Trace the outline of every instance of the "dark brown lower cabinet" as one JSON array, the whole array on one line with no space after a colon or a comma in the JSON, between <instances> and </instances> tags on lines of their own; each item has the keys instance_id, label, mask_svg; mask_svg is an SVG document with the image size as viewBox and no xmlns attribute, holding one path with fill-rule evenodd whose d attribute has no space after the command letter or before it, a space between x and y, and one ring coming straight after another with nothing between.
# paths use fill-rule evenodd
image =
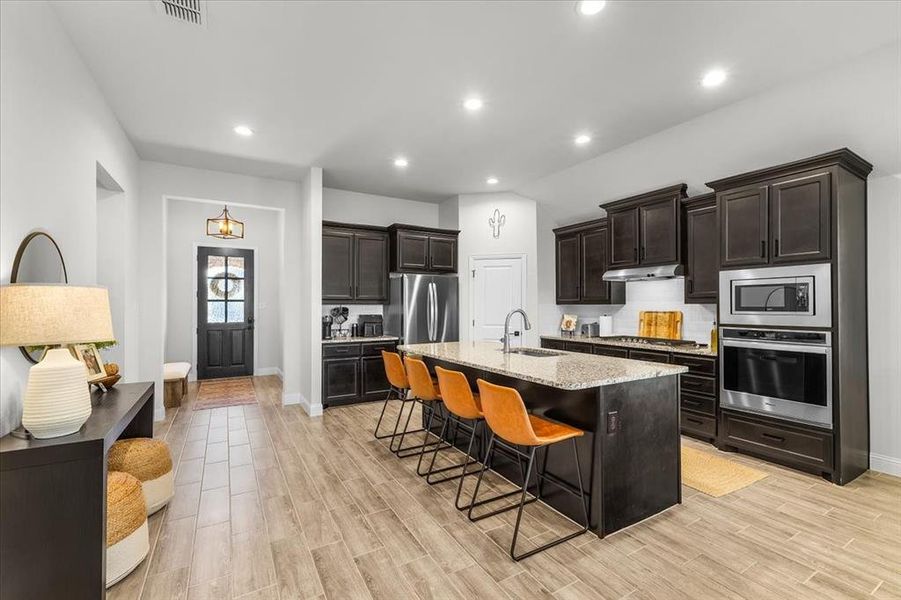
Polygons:
<instances>
[{"instance_id":1,"label":"dark brown lower cabinet","mask_svg":"<svg viewBox=\"0 0 901 600\"><path fill-rule=\"evenodd\" d=\"M559 350L566 350L566 344L563 340L550 339L546 339L542 338L541 341L541 347L546 349Z\"/></svg>"},{"instance_id":2,"label":"dark brown lower cabinet","mask_svg":"<svg viewBox=\"0 0 901 600\"><path fill-rule=\"evenodd\" d=\"M722 449L737 449L784 465L819 474L828 475L833 474L833 433L827 430L752 414L723 409L721 421L722 428L720 444Z\"/></svg>"},{"instance_id":3,"label":"dark brown lower cabinet","mask_svg":"<svg viewBox=\"0 0 901 600\"><path fill-rule=\"evenodd\" d=\"M392 352L396 351L397 341L387 341L365 342L355 341L344 343L331 343L323 345L322 376L322 403L324 408L361 402L384 399L390 388L385 372L381 355L382 350Z\"/></svg>"},{"instance_id":4,"label":"dark brown lower cabinet","mask_svg":"<svg viewBox=\"0 0 901 600\"><path fill-rule=\"evenodd\" d=\"M595 344L591 352L596 355L601 355L622 358L629 358L629 353L628 349L619 347L607 346Z\"/></svg>"},{"instance_id":5,"label":"dark brown lower cabinet","mask_svg":"<svg viewBox=\"0 0 901 600\"><path fill-rule=\"evenodd\" d=\"M323 360L322 390L323 395L322 402L325 407L329 406L352 403L358 400L360 387L360 359L356 358L330 359Z\"/></svg>"},{"instance_id":6,"label":"dark brown lower cabinet","mask_svg":"<svg viewBox=\"0 0 901 600\"><path fill-rule=\"evenodd\" d=\"M361 371L361 384L360 395L363 400L371 400L384 399L390 389L390 384L387 378L383 361L381 356L365 356L360 359Z\"/></svg>"}]
</instances>

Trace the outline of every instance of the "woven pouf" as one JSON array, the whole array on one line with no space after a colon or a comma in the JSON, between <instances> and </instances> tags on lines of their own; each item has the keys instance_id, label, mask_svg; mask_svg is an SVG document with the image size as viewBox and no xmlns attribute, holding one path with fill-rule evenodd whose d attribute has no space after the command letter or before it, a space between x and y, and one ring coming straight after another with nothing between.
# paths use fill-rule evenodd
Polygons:
<instances>
[{"instance_id":1,"label":"woven pouf","mask_svg":"<svg viewBox=\"0 0 901 600\"><path fill-rule=\"evenodd\" d=\"M147 515L152 514L167 504L174 494L174 477L171 457L168 446L165 442L148 438L135 438L116 441L108 452L108 467L110 471L121 471L131 474L141 482L147 507Z\"/></svg>"},{"instance_id":2,"label":"woven pouf","mask_svg":"<svg viewBox=\"0 0 901 600\"><path fill-rule=\"evenodd\" d=\"M149 553L149 538L146 509L141 483L137 478L127 473L114 471L108 473L107 484L107 495L106 584L107 588L118 582L136 568Z\"/></svg>"}]
</instances>

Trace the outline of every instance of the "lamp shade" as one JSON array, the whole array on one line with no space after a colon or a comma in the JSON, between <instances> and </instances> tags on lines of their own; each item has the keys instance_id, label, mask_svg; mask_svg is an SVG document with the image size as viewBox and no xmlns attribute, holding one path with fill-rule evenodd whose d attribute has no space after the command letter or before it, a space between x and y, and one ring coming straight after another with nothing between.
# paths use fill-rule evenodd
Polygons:
<instances>
[{"instance_id":1,"label":"lamp shade","mask_svg":"<svg viewBox=\"0 0 901 600\"><path fill-rule=\"evenodd\" d=\"M107 288L51 284L8 284L0 287L0 345L22 346L62 345L80 343L90 343L115 340L112 324L108 292Z\"/></svg>"}]
</instances>

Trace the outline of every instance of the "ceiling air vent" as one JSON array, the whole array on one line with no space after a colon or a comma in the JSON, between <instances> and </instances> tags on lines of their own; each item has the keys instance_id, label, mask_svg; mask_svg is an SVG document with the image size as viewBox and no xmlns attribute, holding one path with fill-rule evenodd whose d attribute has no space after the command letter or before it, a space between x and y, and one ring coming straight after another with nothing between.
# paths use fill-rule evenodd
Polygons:
<instances>
[{"instance_id":1,"label":"ceiling air vent","mask_svg":"<svg viewBox=\"0 0 901 600\"><path fill-rule=\"evenodd\" d=\"M189 24L201 26L205 26L206 6L206 0L158 0L157 9L162 13L172 18Z\"/></svg>"}]
</instances>

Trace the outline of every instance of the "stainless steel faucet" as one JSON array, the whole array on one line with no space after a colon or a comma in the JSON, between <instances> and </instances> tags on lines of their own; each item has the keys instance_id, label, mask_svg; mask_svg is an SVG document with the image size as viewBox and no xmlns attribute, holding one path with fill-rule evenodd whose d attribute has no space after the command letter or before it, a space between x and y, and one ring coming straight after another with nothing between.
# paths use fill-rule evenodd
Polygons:
<instances>
[{"instance_id":1,"label":"stainless steel faucet","mask_svg":"<svg viewBox=\"0 0 901 600\"><path fill-rule=\"evenodd\" d=\"M503 353L510 353L510 334L509 330L511 317L517 313L521 314L524 322L524 326L526 330L531 330L531 325L529 319L525 311L520 307L509 312L505 319L504 334L503 338L499 341L503 341Z\"/></svg>"}]
</instances>

